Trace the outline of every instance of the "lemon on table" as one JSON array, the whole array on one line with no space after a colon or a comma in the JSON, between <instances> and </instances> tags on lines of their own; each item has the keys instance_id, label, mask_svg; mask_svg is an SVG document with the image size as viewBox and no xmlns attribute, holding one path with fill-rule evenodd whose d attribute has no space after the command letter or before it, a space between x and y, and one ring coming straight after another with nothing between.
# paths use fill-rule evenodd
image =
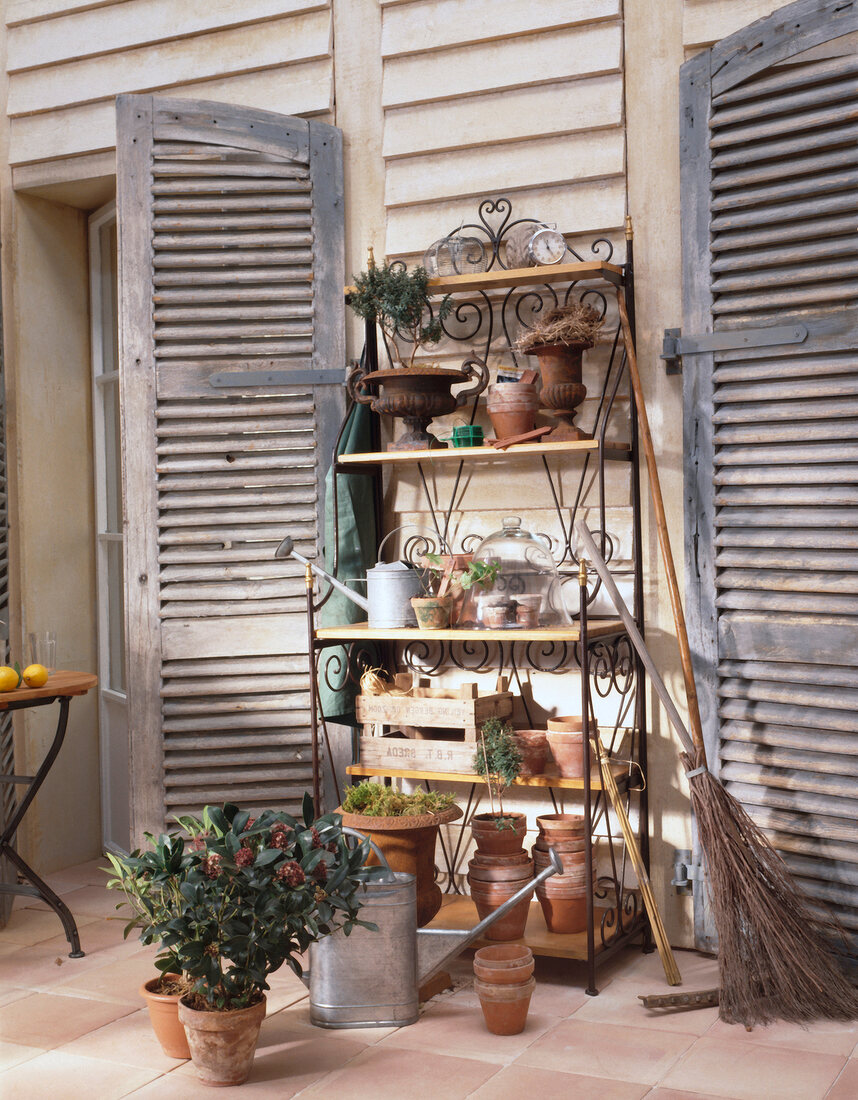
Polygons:
<instances>
[{"instance_id":1,"label":"lemon on table","mask_svg":"<svg viewBox=\"0 0 858 1100\"><path fill-rule=\"evenodd\" d=\"M21 676L17 670L8 666L0 666L0 692L5 693L16 689L21 681Z\"/></svg>"},{"instance_id":2,"label":"lemon on table","mask_svg":"<svg viewBox=\"0 0 858 1100\"><path fill-rule=\"evenodd\" d=\"M22 675L22 679L27 686L31 688L36 688L44 686L48 678L48 670L42 665L36 663L26 667Z\"/></svg>"}]
</instances>

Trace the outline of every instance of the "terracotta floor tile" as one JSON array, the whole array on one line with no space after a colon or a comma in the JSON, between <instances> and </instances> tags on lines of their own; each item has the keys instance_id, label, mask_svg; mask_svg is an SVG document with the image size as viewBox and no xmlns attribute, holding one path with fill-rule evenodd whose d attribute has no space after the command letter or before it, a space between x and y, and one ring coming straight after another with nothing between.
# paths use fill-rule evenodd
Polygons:
<instances>
[{"instance_id":1,"label":"terracotta floor tile","mask_svg":"<svg viewBox=\"0 0 858 1100\"><path fill-rule=\"evenodd\" d=\"M609 1080L556 1071L546 1070L516 1064L504 1068L479 1089L471 1094L469 1100L522 1100L527 1097L537 1097L541 1100L640 1100L647 1092L648 1086L626 1082Z\"/></svg>"},{"instance_id":2,"label":"terracotta floor tile","mask_svg":"<svg viewBox=\"0 0 858 1100\"><path fill-rule=\"evenodd\" d=\"M36 1047L0 1041L0 1072L30 1059L44 1054L44 1050ZM5 1095L4 1076L0 1081L0 1095Z\"/></svg>"},{"instance_id":3,"label":"terracotta floor tile","mask_svg":"<svg viewBox=\"0 0 858 1100\"><path fill-rule=\"evenodd\" d=\"M858 1022L822 1021L813 1022L804 1027L798 1024L777 1021L771 1025L754 1027L750 1032L740 1025L730 1025L718 1020L707 1034L707 1038L720 1041L758 1044L849 1056L858 1044Z\"/></svg>"},{"instance_id":4,"label":"terracotta floor tile","mask_svg":"<svg viewBox=\"0 0 858 1100\"><path fill-rule=\"evenodd\" d=\"M103 966L112 961L111 953L95 952L78 959L69 959L67 941L48 940L28 947L17 945L14 951L0 952L0 974L3 980L9 984L33 990L44 990Z\"/></svg>"},{"instance_id":5,"label":"terracotta floor tile","mask_svg":"<svg viewBox=\"0 0 858 1100\"><path fill-rule=\"evenodd\" d=\"M27 989L4 984L0 986L0 1006L13 1003L13 1002L29 995L31 991ZM2 969L2 963L0 963L0 969Z\"/></svg>"},{"instance_id":6,"label":"terracotta floor tile","mask_svg":"<svg viewBox=\"0 0 858 1100\"><path fill-rule=\"evenodd\" d=\"M826 1100L854 1100L858 1095L858 1060L850 1059L826 1096Z\"/></svg>"},{"instance_id":7,"label":"terracotta floor tile","mask_svg":"<svg viewBox=\"0 0 858 1100\"><path fill-rule=\"evenodd\" d=\"M13 911L8 922L0 931L0 942L22 945L32 945L56 936L63 932L61 921L53 910L28 908L28 909ZM97 918L83 915L74 914L79 931ZM66 954L71 949L67 947Z\"/></svg>"},{"instance_id":8,"label":"terracotta floor tile","mask_svg":"<svg viewBox=\"0 0 858 1100\"><path fill-rule=\"evenodd\" d=\"M128 1006L45 993L36 993L0 1008L0 1039L10 1042L39 1047L48 1050L69 1042L129 1012Z\"/></svg>"},{"instance_id":9,"label":"terracotta floor tile","mask_svg":"<svg viewBox=\"0 0 858 1100\"><path fill-rule=\"evenodd\" d=\"M777 1100L821 1100L838 1076L845 1063L844 1057L798 1049L781 1049L756 1043L746 1043L702 1037L664 1077L661 1083L668 1087L738 1100L757 1100L772 1096L773 1083L777 1082Z\"/></svg>"},{"instance_id":10,"label":"terracotta floor tile","mask_svg":"<svg viewBox=\"0 0 858 1100\"><path fill-rule=\"evenodd\" d=\"M530 1012L543 1016L563 1019L575 1013L580 1007L591 999L580 988L570 988L551 983L542 982L538 979L531 1002ZM446 1001L481 1012L479 999L471 983L456 991L431 1003L436 1004Z\"/></svg>"},{"instance_id":11,"label":"terracotta floor tile","mask_svg":"<svg viewBox=\"0 0 858 1100\"><path fill-rule=\"evenodd\" d=\"M77 886L61 895L76 919L81 915L101 917L109 917L120 916L123 926L131 917L131 912L127 907L117 910L117 906L123 899L122 891L107 891L102 884ZM40 899L31 899L31 907L37 910L49 909L48 904Z\"/></svg>"},{"instance_id":12,"label":"terracotta floor tile","mask_svg":"<svg viewBox=\"0 0 858 1100\"><path fill-rule=\"evenodd\" d=\"M49 886L59 894L63 894L69 891L87 886L97 886L104 887L108 877L104 870L108 862L105 857L101 856L93 860L59 871L50 873L42 876Z\"/></svg>"},{"instance_id":13,"label":"terracotta floor tile","mask_svg":"<svg viewBox=\"0 0 858 1100\"><path fill-rule=\"evenodd\" d=\"M714 988L719 985L718 964L716 957L701 954L695 951L675 950L674 956L682 977L682 989L695 990ZM663 965L657 952L645 955L639 952L635 957L627 957L625 968L615 976L624 980L644 980L647 985L647 991L654 993L676 991L676 987L669 986L665 978Z\"/></svg>"},{"instance_id":14,"label":"terracotta floor tile","mask_svg":"<svg viewBox=\"0 0 858 1100\"><path fill-rule=\"evenodd\" d=\"M667 1031L589 1022L572 1017L539 1039L516 1060L518 1064L650 1085L657 1083L674 1062L695 1041L692 1035Z\"/></svg>"},{"instance_id":15,"label":"terracotta floor tile","mask_svg":"<svg viewBox=\"0 0 858 1100\"><path fill-rule=\"evenodd\" d=\"M711 1094L706 1094L673 1089L668 1088L657 1087L646 1093L645 1100L712 1100ZM762 1096L759 1100L776 1100L770 1095L764 1098Z\"/></svg>"},{"instance_id":16,"label":"terracotta floor tile","mask_svg":"<svg viewBox=\"0 0 858 1100\"><path fill-rule=\"evenodd\" d=\"M96 969L78 974L53 988L55 993L62 994L75 994L106 1001L133 1004L135 1008L139 1006L139 986L157 974L154 965L154 952L143 951L118 960L111 960Z\"/></svg>"},{"instance_id":17,"label":"terracotta floor tile","mask_svg":"<svg viewBox=\"0 0 858 1100\"><path fill-rule=\"evenodd\" d=\"M84 1097L96 1097L100 1100L117 1100L155 1077L157 1072L86 1058L80 1058L57 1051L50 1051L20 1064L5 1072L2 1079L3 1095L10 1097L29 1097L35 1100L80 1100Z\"/></svg>"},{"instance_id":18,"label":"terracotta floor tile","mask_svg":"<svg viewBox=\"0 0 858 1100\"><path fill-rule=\"evenodd\" d=\"M143 1008L104 1025L57 1048L60 1052L88 1058L94 1058L164 1073L168 1072L180 1064L182 1060L170 1058L164 1054L151 1026L148 1010Z\"/></svg>"},{"instance_id":19,"label":"terracotta floor tile","mask_svg":"<svg viewBox=\"0 0 858 1100\"><path fill-rule=\"evenodd\" d=\"M706 1032L718 1019L718 1008L695 1009L647 1010L638 999L638 995L654 992L651 982L647 978L627 979L618 977L598 996L593 998L587 997L586 1002L574 1014L574 1019L618 1024L627 1023L633 1026L686 1033L699 1036Z\"/></svg>"},{"instance_id":20,"label":"terracotta floor tile","mask_svg":"<svg viewBox=\"0 0 858 1100\"><path fill-rule=\"evenodd\" d=\"M384 1040L382 1044L431 1051L441 1051L452 1055L483 1059L494 1062L509 1063L558 1022L558 1018L529 1012L525 1030L518 1035L500 1036L488 1033L480 1006L459 1003L452 999L431 1005L415 1024L401 1028Z\"/></svg>"},{"instance_id":21,"label":"terracotta floor tile","mask_svg":"<svg viewBox=\"0 0 858 1100\"><path fill-rule=\"evenodd\" d=\"M301 1094L301 1100L335 1100L463 1100L491 1079L498 1069L496 1065L475 1059L460 1058L434 1052L395 1049L388 1040L361 1053L343 1069L328 1075Z\"/></svg>"}]
</instances>

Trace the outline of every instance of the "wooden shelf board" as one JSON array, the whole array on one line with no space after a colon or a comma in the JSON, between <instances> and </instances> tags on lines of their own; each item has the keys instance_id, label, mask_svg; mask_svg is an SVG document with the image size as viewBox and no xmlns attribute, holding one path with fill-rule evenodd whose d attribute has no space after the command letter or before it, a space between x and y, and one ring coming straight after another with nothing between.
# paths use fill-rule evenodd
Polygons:
<instances>
[{"instance_id":1,"label":"wooden shelf board","mask_svg":"<svg viewBox=\"0 0 858 1100\"><path fill-rule=\"evenodd\" d=\"M486 272L444 277L433 277L428 280L429 293L435 294L515 288L523 286L551 284L562 282L595 281L606 281L616 286L622 286L624 281L622 266L600 261L584 261L575 263L512 269L499 268ZM351 286L345 286L344 291L347 296L355 289Z\"/></svg>"},{"instance_id":2,"label":"wooden shelf board","mask_svg":"<svg viewBox=\"0 0 858 1100\"><path fill-rule=\"evenodd\" d=\"M581 960L587 960L587 936L585 932L570 934L555 934L547 930L539 901L534 900L530 902L529 914L524 936L516 942L528 945L535 955ZM440 911L427 927L439 930L470 929L479 921L476 908L469 896L445 895ZM498 942L481 937L470 946L475 948ZM597 908L594 915L595 925L598 932L602 909ZM603 949L597 933L595 948L597 954Z\"/></svg>"},{"instance_id":3,"label":"wooden shelf board","mask_svg":"<svg viewBox=\"0 0 858 1100\"><path fill-rule=\"evenodd\" d=\"M83 695L98 684L97 677L92 674L79 671L59 670L50 673L46 684L40 688L20 687L12 691L0 694L0 710L5 709L11 704L46 699Z\"/></svg>"},{"instance_id":4,"label":"wooden shelf board","mask_svg":"<svg viewBox=\"0 0 858 1100\"><path fill-rule=\"evenodd\" d=\"M504 629L475 629L453 628L438 630L421 630L417 628L370 628L368 623L354 623L340 626L318 627L315 633L319 640L351 641L355 640L420 641L479 641L546 642L550 641L577 642L580 637L580 629L575 626L537 628L524 630L514 628ZM591 638L614 635L625 631L621 620L590 619L588 623L588 633Z\"/></svg>"},{"instance_id":5,"label":"wooden shelf board","mask_svg":"<svg viewBox=\"0 0 858 1100\"><path fill-rule=\"evenodd\" d=\"M368 765L354 764L346 767L346 774L363 777L384 777L486 785L486 780L475 773L459 772L428 771L411 769L396 769L380 765ZM584 782L582 778L565 778L558 775L547 774L533 777L518 777L513 784L522 787L584 790ZM611 766L618 785L627 778L627 767L619 763ZM601 778L594 772L591 776L590 789L596 791L602 789Z\"/></svg>"},{"instance_id":6,"label":"wooden shelf board","mask_svg":"<svg viewBox=\"0 0 858 1100\"><path fill-rule=\"evenodd\" d=\"M446 463L459 462L485 462L508 461L511 457L546 456L565 454L583 454L598 450L598 440L581 440L577 441L528 443L516 445L502 452L491 446L456 448L442 448L411 451L397 451L358 453L340 456L338 460L338 466L380 465L391 464L414 464L425 461ZM605 445L606 455L627 457L630 452L629 444L612 442Z\"/></svg>"}]
</instances>

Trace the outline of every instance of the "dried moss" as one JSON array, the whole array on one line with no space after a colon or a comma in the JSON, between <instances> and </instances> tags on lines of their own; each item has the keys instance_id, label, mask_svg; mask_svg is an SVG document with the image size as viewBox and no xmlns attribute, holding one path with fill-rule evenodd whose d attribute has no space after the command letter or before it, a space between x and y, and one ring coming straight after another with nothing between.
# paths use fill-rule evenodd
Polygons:
<instances>
[{"instance_id":1,"label":"dried moss","mask_svg":"<svg viewBox=\"0 0 858 1100\"><path fill-rule=\"evenodd\" d=\"M441 812L449 808L454 804L455 798L453 794L421 790L406 794L380 784L365 781L348 789L343 800L343 810L349 813L383 817L414 816Z\"/></svg>"},{"instance_id":2,"label":"dried moss","mask_svg":"<svg viewBox=\"0 0 858 1100\"><path fill-rule=\"evenodd\" d=\"M533 326L522 333L516 343L516 349L525 352L539 346L561 345L566 346L577 345L592 347L605 319L590 305L577 301L565 306L551 310L537 320Z\"/></svg>"}]
</instances>

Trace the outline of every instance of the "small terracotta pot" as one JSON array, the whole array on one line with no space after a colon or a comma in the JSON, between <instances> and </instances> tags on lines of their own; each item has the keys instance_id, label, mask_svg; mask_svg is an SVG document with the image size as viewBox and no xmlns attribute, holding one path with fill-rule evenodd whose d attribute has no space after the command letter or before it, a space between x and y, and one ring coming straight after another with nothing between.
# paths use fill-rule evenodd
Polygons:
<instances>
[{"instance_id":1,"label":"small terracotta pot","mask_svg":"<svg viewBox=\"0 0 858 1100\"><path fill-rule=\"evenodd\" d=\"M563 868L563 875L573 872L583 866L585 855L584 850L570 852L566 851L561 852L555 846L554 850L560 858ZM537 873L545 869L551 862L549 854L534 847L533 853L534 867Z\"/></svg>"},{"instance_id":2,"label":"small terracotta pot","mask_svg":"<svg viewBox=\"0 0 858 1100\"><path fill-rule=\"evenodd\" d=\"M501 629L509 625L512 607L512 603L495 604L482 607L482 621L484 626L490 629Z\"/></svg>"},{"instance_id":3,"label":"small terracotta pot","mask_svg":"<svg viewBox=\"0 0 858 1100\"><path fill-rule=\"evenodd\" d=\"M582 864L580 869L569 874L555 875L541 883L536 892L541 906L548 931L555 934L573 934L585 931L587 924L587 895L595 886L596 873L594 868L590 886L588 890L584 868Z\"/></svg>"},{"instance_id":4,"label":"small terracotta pot","mask_svg":"<svg viewBox=\"0 0 858 1100\"><path fill-rule=\"evenodd\" d=\"M161 977L156 977L141 985L139 992L146 1002L152 1027L165 1055L171 1058L187 1060L191 1057L185 1030L179 1020L178 1005L182 994L164 994L155 992L155 987L161 982ZM180 981L180 975L168 972L163 977Z\"/></svg>"},{"instance_id":5,"label":"small terracotta pot","mask_svg":"<svg viewBox=\"0 0 858 1100\"><path fill-rule=\"evenodd\" d=\"M503 383L489 387L487 401L487 410L497 438L502 439L525 433L533 429L539 404L539 399L534 385L518 383Z\"/></svg>"},{"instance_id":6,"label":"small terracotta pot","mask_svg":"<svg viewBox=\"0 0 858 1100\"><path fill-rule=\"evenodd\" d=\"M497 854L487 854L479 850L475 852L469 865L480 867L509 866L515 863L519 863L523 864L529 862L531 857L523 848L515 853Z\"/></svg>"},{"instance_id":7,"label":"small terracotta pot","mask_svg":"<svg viewBox=\"0 0 858 1100\"><path fill-rule=\"evenodd\" d=\"M260 1030L266 1011L266 1001L264 995L260 1002L247 1008L227 1011L199 1011L188 1006L183 998L179 1003L179 1018L186 1030L192 1060L200 1081L207 1085L225 1086L242 1084L250 1075Z\"/></svg>"},{"instance_id":8,"label":"small terracotta pot","mask_svg":"<svg viewBox=\"0 0 858 1100\"><path fill-rule=\"evenodd\" d=\"M584 773L583 754L584 733L563 733L548 730L547 738L551 753L562 778L582 778Z\"/></svg>"},{"instance_id":9,"label":"small terracotta pot","mask_svg":"<svg viewBox=\"0 0 858 1100\"><path fill-rule=\"evenodd\" d=\"M519 984L497 985L475 980L474 987L479 998L487 1028L491 1033L501 1035L512 1035L521 1033L525 1028L530 1002L535 985L535 979L531 977L528 981Z\"/></svg>"},{"instance_id":10,"label":"small terracotta pot","mask_svg":"<svg viewBox=\"0 0 858 1100\"><path fill-rule=\"evenodd\" d=\"M475 960L473 967L475 978L488 984L501 985L521 984L533 976L534 968L534 962L532 958L528 962L515 967L509 967L501 969L480 966ZM502 944L498 946L506 946Z\"/></svg>"},{"instance_id":11,"label":"small terracotta pot","mask_svg":"<svg viewBox=\"0 0 858 1100\"><path fill-rule=\"evenodd\" d=\"M546 761L548 753L548 744L545 730L516 730L513 736L522 758L519 775L526 777L544 774Z\"/></svg>"},{"instance_id":12,"label":"small terracotta pot","mask_svg":"<svg viewBox=\"0 0 858 1100\"><path fill-rule=\"evenodd\" d=\"M521 889L529 879L520 882L470 883L471 897L477 909L479 919L483 920ZM519 940L524 934L529 913L530 897L525 897L507 913L486 929L485 938L497 941Z\"/></svg>"},{"instance_id":13,"label":"small terracotta pot","mask_svg":"<svg viewBox=\"0 0 858 1100\"><path fill-rule=\"evenodd\" d=\"M479 853L487 855L502 855L513 854L517 855L523 851L522 841L526 833L526 816L522 813L505 814L502 826L498 826L497 815L490 813L472 815L471 822L472 834Z\"/></svg>"},{"instance_id":14,"label":"small terracotta pot","mask_svg":"<svg viewBox=\"0 0 858 1100\"><path fill-rule=\"evenodd\" d=\"M571 716L559 716L555 718L548 719L546 725L548 730L552 732L579 732L583 731L583 720L581 716L569 715Z\"/></svg>"},{"instance_id":15,"label":"small terracotta pot","mask_svg":"<svg viewBox=\"0 0 858 1100\"><path fill-rule=\"evenodd\" d=\"M525 945L504 943L481 948L475 953L473 966L476 978L490 984L519 984L526 981L533 975L534 961L531 949Z\"/></svg>"},{"instance_id":16,"label":"small terracotta pot","mask_svg":"<svg viewBox=\"0 0 858 1100\"><path fill-rule=\"evenodd\" d=\"M533 877L533 861L529 859L525 862L518 860L490 865L481 864L479 861L471 860L469 864L468 881L473 881L481 883L501 883L514 882L523 884Z\"/></svg>"},{"instance_id":17,"label":"small terracotta pot","mask_svg":"<svg viewBox=\"0 0 858 1100\"><path fill-rule=\"evenodd\" d=\"M453 601L453 597L448 595L441 597L413 597L410 601L416 615L418 626L421 630L434 630L445 629L449 627Z\"/></svg>"},{"instance_id":18,"label":"small terracotta pot","mask_svg":"<svg viewBox=\"0 0 858 1100\"><path fill-rule=\"evenodd\" d=\"M583 815L563 814L547 814L536 817L536 822L539 832L537 843L545 842L553 845L560 841L581 839L584 835L585 825L585 819Z\"/></svg>"}]
</instances>

